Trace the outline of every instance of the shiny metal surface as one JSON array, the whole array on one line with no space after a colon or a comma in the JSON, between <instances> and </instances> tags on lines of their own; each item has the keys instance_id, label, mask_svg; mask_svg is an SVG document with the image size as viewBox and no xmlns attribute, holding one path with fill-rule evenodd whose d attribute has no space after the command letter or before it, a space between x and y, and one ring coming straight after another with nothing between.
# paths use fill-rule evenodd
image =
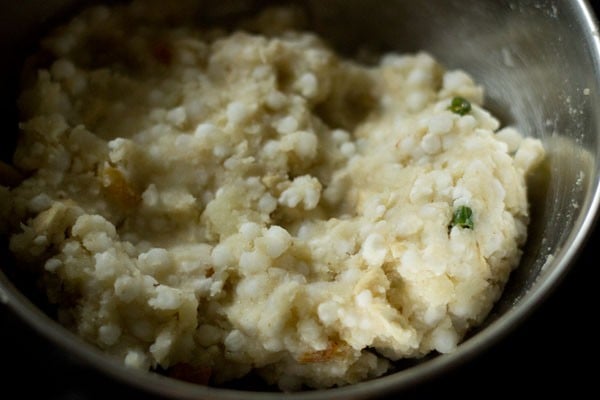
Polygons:
<instances>
[{"instance_id":1,"label":"shiny metal surface","mask_svg":"<svg viewBox=\"0 0 600 400\"><path fill-rule=\"evenodd\" d=\"M374 2L354 0L302 1L308 6L315 29L325 36L339 49L349 55L364 46L377 51L428 51L448 67L465 69L486 88L487 104L505 124L514 124L528 135L541 138L548 152L548 161L543 171L531 181L532 221L529 240L519 269L515 271L504 295L484 325L459 347L454 353L426 360L412 367L379 379L344 388L293 394L286 397L309 399L354 399L379 396L401 390L449 369L491 345L528 316L549 294L569 268L592 227L600 199L599 178L600 142L600 36L588 4L582 0L512 0L431 0L424 2L393 0ZM155 393L184 399L238 399L240 391L207 388L175 381L155 375L129 370L107 358L46 317L4 274L0 271L0 303L6 304L37 330L64 348L107 374ZM75 0L27 1L0 4L0 47L6 56L1 68L2 121L5 131L16 132L16 119L13 106L19 65L22 55L29 51L38 32L55 20L47 18L63 14L75 4ZM247 0L207 2L207 12L221 17L220 7L225 4L230 12L244 12L256 2ZM12 139L4 137L1 154L5 160L11 152ZM278 395L262 393L244 393L245 399L267 399Z\"/></svg>"}]
</instances>

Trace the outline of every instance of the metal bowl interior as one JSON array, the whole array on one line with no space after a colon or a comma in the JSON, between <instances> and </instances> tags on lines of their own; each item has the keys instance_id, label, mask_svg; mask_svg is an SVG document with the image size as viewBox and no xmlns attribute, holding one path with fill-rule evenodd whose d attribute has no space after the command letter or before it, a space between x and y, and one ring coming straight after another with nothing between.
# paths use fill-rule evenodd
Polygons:
<instances>
[{"instance_id":1,"label":"metal bowl interior","mask_svg":"<svg viewBox=\"0 0 600 400\"><path fill-rule=\"evenodd\" d=\"M600 199L598 183L600 151L600 36L589 5L584 0L568 1L552 0L544 2L521 0L482 1L476 0L431 0L415 6L414 1L392 0L385 2L371 2L356 0L302 1L310 11L312 27L342 53L351 55L365 46L374 51L429 52L449 68L463 68L486 88L486 104L507 125L514 125L527 135L540 138L548 151L547 162L530 181L531 222L528 242L519 267L513 274L504 294L482 327L476 330L451 354L428 358L412 366L381 378L348 387L292 394L287 396L308 399L336 399L363 398L402 390L469 359L473 355L498 340L533 311L550 293L573 262L592 227ZM30 288L18 281L10 280L4 272L10 267L5 256L0 271L0 302L5 303L35 329L76 356L107 374L150 392L180 398L234 399L240 396L240 391L205 387L172 380L153 374L129 370L85 343L53 321L32 300ZM6 59L1 66L1 111L4 131L15 135L4 135L1 150L2 160L8 160L13 149L17 128L15 105L19 69L24 55L32 49L38 35L82 3L72 0L28 1L1 4L0 47ZM265 1L234 0L222 2L206 1L207 14L220 17L228 13L246 12L262 5ZM246 399L265 399L278 394L257 392L243 392Z\"/></svg>"}]
</instances>

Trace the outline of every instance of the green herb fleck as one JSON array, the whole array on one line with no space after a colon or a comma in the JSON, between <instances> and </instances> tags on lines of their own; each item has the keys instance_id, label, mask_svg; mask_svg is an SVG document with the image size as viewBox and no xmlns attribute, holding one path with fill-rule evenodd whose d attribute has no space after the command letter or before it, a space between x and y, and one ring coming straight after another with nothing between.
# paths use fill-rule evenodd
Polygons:
<instances>
[{"instance_id":1,"label":"green herb fleck","mask_svg":"<svg viewBox=\"0 0 600 400\"><path fill-rule=\"evenodd\" d=\"M454 97L451 102L450 106L447 108L452 112L460 115L463 116L470 112L471 110L471 104L469 101L462 97Z\"/></svg>"},{"instance_id":2,"label":"green herb fleck","mask_svg":"<svg viewBox=\"0 0 600 400\"><path fill-rule=\"evenodd\" d=\"M461 228L474 229L474 223L472 217L472 211L470 207L464 206L459 206L454 212L452 221L449 227L457 226Z\"/></svg>"}]
</instances>

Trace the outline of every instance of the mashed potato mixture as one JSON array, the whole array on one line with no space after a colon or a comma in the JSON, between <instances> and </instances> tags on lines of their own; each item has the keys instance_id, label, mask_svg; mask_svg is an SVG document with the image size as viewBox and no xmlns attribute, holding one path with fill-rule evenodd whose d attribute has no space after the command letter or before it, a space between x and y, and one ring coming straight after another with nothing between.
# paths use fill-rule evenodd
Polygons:
<instances>
[{"instance_id":1,"label":"mashed potato mixture","mask_svg":"<svg viewBox=\"0 0 600 400\"><path fill-rule=\"evenodd\" d=\"M300 17L291 9L274 9L240 23L234 30L201 27L169 11L174 7L147 1L118 6L91 8L43 40L37 65L20 98L21 136L13 162L27 177L17 188L0 187L2 229L10 236L10 249L22 265L39 266L49 300L58 306L58 320L85 339L134 368L162 370L171 375L217 385L254 371L284 390L343 385L383 375L399 359L453 351L468 329L481 322L498 298L525 241L528 219L525 175L544 157L541 143L504 127L482 107L483 90L463 71L445 71L429 54L385 54L375 66L342 58L314 34L291 29Z\"/></svg>"}]
</instances>

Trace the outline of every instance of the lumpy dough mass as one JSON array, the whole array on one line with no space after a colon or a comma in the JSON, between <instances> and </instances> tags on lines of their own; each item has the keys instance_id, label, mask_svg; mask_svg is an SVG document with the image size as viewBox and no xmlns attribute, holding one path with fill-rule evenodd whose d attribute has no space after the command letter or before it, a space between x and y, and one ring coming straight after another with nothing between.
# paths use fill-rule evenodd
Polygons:
<instances>
[{"instance_id":1,"label":"lumpy dough mass","mask_svg":"<svg viewBox=\"0 0 600 400\"><path fill-rule=\"evenodd\" d=\"M291 29L297 14L293 9L272 9L230 31L197 26L155 2L135 2L129 5L90 8L41 41L46 64L34 68L20 98L21 134L13 163L29 176L17 188L0 187L3 228L10 237L10 249L22 265L38 265L50 303L57 304L59 321L81 336L133 368L200 371L205 383L220 384L254 371L285 390L350 384L384 374L396 359L453 351L467 330L481 322L499 296L510 272L518 263L528 221L525 175L544 157L541 143L504 126L482 107L483 90L462 70L446 71L429 54L387 54L371 67L339 56L313 33ZM463 116L448 108L456 96L468 101L472 108ZM472 226L452 224L458 207L471 211Z\"/></svg>"}]
</instances>

